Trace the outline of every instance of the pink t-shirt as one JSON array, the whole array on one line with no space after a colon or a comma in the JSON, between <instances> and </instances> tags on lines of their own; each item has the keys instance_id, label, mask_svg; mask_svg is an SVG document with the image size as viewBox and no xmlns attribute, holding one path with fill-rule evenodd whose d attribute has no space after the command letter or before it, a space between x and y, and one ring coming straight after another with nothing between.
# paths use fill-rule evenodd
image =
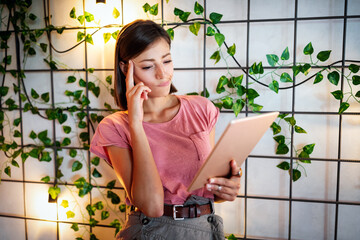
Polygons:
<instances>
[{"instance_id":1,"label":"pink t-shirt","mask_svg":"<svg viewBox=\"0 0 360 240\"><path fill-rule=\"evenodd\" d=\"M209 198L213 198L213 194L209 192L204 188L196 190L192 192L187 192L187 188L190 184L194 176L205 160L211 150L210 139L209 134L214 127L218 118L219 110L206 98L199 96L177 96L180 101L180 109L176 116L168 122L160 123L155 123L143 122L143 126L147 136L154 160L157 166L164 189L164 202L168 204L183 204L190 195L195 195ZM117 112L106 117L100 122L92 139L90 147L90 151L104 159L111 165L111 162L106 150L106 146L114 146L131 149L131 142L128 121L128 115L124 112Z\"/></svg>"}]
</instances>

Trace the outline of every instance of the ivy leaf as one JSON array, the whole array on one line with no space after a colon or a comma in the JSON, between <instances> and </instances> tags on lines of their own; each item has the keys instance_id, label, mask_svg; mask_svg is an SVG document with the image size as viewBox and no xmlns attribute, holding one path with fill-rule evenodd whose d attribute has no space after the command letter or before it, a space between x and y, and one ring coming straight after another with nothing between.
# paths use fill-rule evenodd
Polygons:
<instances>
[{"instance_id":1,"label":"ivy leaf","mask_svg":"<svg viewBox=\"0 0 360 240\"><path fill-rule=\"evenodd\" d=\"M19 169L19 164L13 159L12 158L11 165L15 166L13 167L18 167Z\"/></svg>"},{"instance_id":2,"label":"ivy leaf","mask_svg":"<svg viewBox=\"0 0 360 240\"><path fill-rule=\"evenodd\" d=\"M322 81L323 80L323 76L319 71L316 75L315 79L313 84L316 84Z\"/></svg>"},{"instance_id":3,"label":"ivy leaf","mask_svg":"<svg viewBox=\"0 0 360 240\"><path fill-rule=\"evenodd\" d=\"M288 73L285 72L281 74L280 81L283 82L293 82L292 78L291 77Z\"/></svg>"},{"instance_id":4,"label":"ivy leaf","mask_svg":"<svg viewBox=\"0 0 360 240\"><path fill-rule=\"evenodd\" d=\"M37 16L32 13L29 14L29 19L33 21L35 21L37 17Z\"/></svg>"},{"instance_id":5,"label":"ivy leaf","mask_svg":"<svg viewBox=\"0 0 360 240\"><path fill-rule=\"evenodd\" d=\"M29 136L30 138L35 139L36 139L37 135L33 130L32 130Z\"/></svg>"},{"instance_id":6,"label":"ivy leaf","mask_svg":"<svg viewBox=\"0 0 360 240\"><path fill-rule=\"evenodd\" d=\"M289 151L289 149L287 145L283 143L278 145L276 150L276 154L287 154Z\"/></svg>"},{"instance_id":7,"label":"ivy leaf","mask_svg":"<svg viewBox=\"0 0 360 240\"><path fill-rule=\"evenodd\" d=\"M72 165L72 172L74 172L80 170L83 166L83 164L81 162L77 161L75 161Z\"/></svg>"},{"instance_id":8,"label":"ivy leaf","mask_svg":"<svg viewBox=\"0 0 360 240\"><path fill-rule=\"evenodd\" d=\"M111 33L103 33L104 44L105 43L106 43L110 40L111 36Z\"/></svg>"},{"instance_id":9,"label":"ivy leaf","mask_svg":"<svg viewBox=\"0 0 360 240\"><path fill-rule=\"evenodd\" d=\"M315 146L314 142L313 144L309 144L303 147L303 151L310 155L313 151Z\"/></svg>"},{"instance_id":10,"label":"ivy leaf","mask_svg":"<svg viewBox=\"0 0 360 240\"><path fill-rule=\"evenodd\" d=\"M334 71L330 73L327 76L327 77L330 82L331 83L337 86L339 81L340 77L339 73L336 71Z\"/></svg>"},{"instance_id":11,"label":"ivy leaf","mask_svg":"<svg viewBox=\"0 0 360 240\"><path fill-rule=\"evenodd\" d=\"M305 64L302 66L301 66L300 70L305 76L309 73L311 69L311 65L307 63Z\"/></svg>"},{"instance_id":12,"label":"ivy leaf","mask_svg":"<svg viewBox=\"0 0 360 240\"><path fill-rule=\"evenodd\" d=\"M223 107L226 109L232 109L233 103L233 99L231 97L227 96L227 97L221 99L222 103L223 103Z\"/></svg>"},{"instance_id":13,"label":"ivy leaf","mask_svg":"<svg viewBox=\"0 0 360 240\"><path fill-rule=\"evenodd\" d=\"M11 170L10 166L7 166L4 170L5 173L10 177L11 177Z\"/></svg>"},{"instance_id":14,"label":"ivy leaf","mask_svg":"<svg viewBox=\"0 0 360 240\"><path fill-rule=\"evenodd\" d=\"M231 56L234 56L236 52L236 47L235 43L227 49L227 53Z\"/></svg>"},{"instance_id":15,"label":"ivy leaf","mask_svg":"<svg viewBox=\"0 0 360 240\"><path fill-rule=\"evenodd\" d=\"M60 194L61 190L59 187L55 186L54 187L50 187L48 191L48 192L53 200L55 200L59 194Z\"/></svg>"},{"instance_id":16,"label":"ivy leaf","mask_svg":"<svg viewBox=\"0 0 360 240\"><path fill-rule=\"evenodd\" d=\"M295 128L295 132L300 133L307 133L304 129L299 126L295 125L294 130Z\"/></svg>"},{"instance_id":17,"label":"ivy leaf","mask_svg":"<svg viewBox=\"0 0 360 240\"><path fill-rule=\"evenodd\" d=\"M102 201L99 201L93 205L97 210L101 210L104 209L104 205L103 205Z\"/></svg>"},{"instance_id":18,"label":"ivy leaf","mask_svg":"<svg viewBox=\"0 0 360 240\"><path fill-rule=\"evenodd\" d=\"M98 166L100 161L100 158L99 157L95 157L91 159L91 163L96 166Z\"/></svg>"},{"instance_id":19,"label":"ivy leaf","mask_svg":"<svg viewBox=\"0 0 360 240\"><path fill-rule=\"evenodd\" d=\"M257 112L260 111L263 107L263 106L258 104L252 103L250 103L250 108L253 112Z\"/></svg>"},{"instance_id":20,"label":"ivy leaf","mask_svg":"<svg viewBox=\"0 0 360 240\"><path fill-rule=\"evenodd\" d=\"M198 35L198 31L199 31L201 26L199 22L197 22L193 23L193 24L189 26L189 30L195 35L197 36Z\"/></svg>"},{"instance_id":21,"label":"ivy leaf","mask_svg":"<svg viewBox=\"0 0 360 240\"><path fill-rule=\"evenodd\" d=\"M70 139L66 137L67 138L64 138L61 144L61 146L67 146L71 144L71 140Z\"/></svg>"},{"instance_id":22,"label":"ivy leaf","mask_svg":"<svg viewBox=\"0 0 360 240\"><path fill-rule=\"evenodd\" d=\"M210 59L214 59L215 61L215 63L213 64L215 64L221 59L220 54L220 52L219 51L215 51L211 56Z\"/></svg>"},{"instance_id":23,"label":"ivy leaf","mask_svg":"<svg viewBox=\"0 0 360 240\"><path fill-rule=\"evenodd\" d=\"M50 177L48 176L44 177L41 179L42 182L47 183L50 181Z\"/></svg>"},{"instance_id":24,"label":"ivy leaf","mask_svg":"<svg viewBox=\"0 0 360 240\"><path fill-rule=\"evenodd\" d=\"M69 205L68 200L62 200L61 206L65 208L67 208Z\"/></svg>"},{"instance_id":25,"label":"ivy leaf","mask_svg":"<svg viewBox=\"0 0 360 240\"><path fill-rule=\"evenodd\" d=\"M47 93L43 93L41 96L41 99L45 102L47 102L45 103L49 102L49 92L45 92Z\"/></svg>"},{"instance_id":26,"label":"ivy leaf","mask_svg":"<svg viewBox=\"0 0 360 240\"><path fill-rule=\"evenodd\" d=\"M314 51L313 46L312 48L312 43L310 43L312 42L308 43L305 47L303 51L305 55L311 55Z\"/></svg>"},{"instance_id":27,"label":"ivy leaf","mask_svg":"<svg viewBox=\"0 0 360 240\"><path fill-rule=\"evenodd\" d=\"M111 189L113 189L115 185L116 181L117 180L113 180L111 181L107 184L106 188Z\"/></svg>"},{"instance_id":28,"label":"ivy leaf","mask_svg":"<svg viewBox=\"0 0 360 240\"><path fill-rule=\"evenodd\" d=\"M290 168L290 164L288 162L284 161L282 162L281 163L277 165L277 167L283 170L289 170Z\"/></svg>"},{"instance_id":29,"label":"ivy leaf","mask_svg":"<svg viewBox=\"0 0 360 240\"><path fill-rule=\"evenodd\" d=\"M196 15L201 15L203 13L204 9L196 0L194 7L194 11Z\"/></svg>"},{"instance_id":30,"label":"ivy leaf","mask_svg":"<svg viewBox=\"0 0 360 240\"><path fill-rule=\"evenodd\" d=\"M249 88L246 93L247 98L250 100L252 100L258 97L259 96L260 96L256 90L251 88Z\"/></svg>"},{"instance_id":31,"label":"ivy leaf","mask_svg":"<svg viewBox=\"0 0 360 240\"><path fill-rule=\"evenodd\" d=\"M47 49L47 47L48 45L44 43L40 43L40 46L43 52L46 53Z\"/></svg>"},{"instance_id":32,"label":"ivy leaf","mask_svg":"<svg viewBox=\"0 0 360 240\"><path fill-rule=\"evenodd\" d=\"M7 95L8 93L9 87L3 86L1 86L0 89L0 96L2 97Z\"/></svg>"},{"instance_id":33,"label":"ivy leaf","mask_svg":"<svg viewBox=\"0 0 360 240\"><path fill-rule=\"evenodd\" d=\"M296 76L301 72L301 66L292 66L292 69L295 77Z\"/></svg>"},{"instance_id":34,"label":"ivy leaf","mask_svg":"<svg viewBox=\"0 0 360 240\"><path fill-rule=\"evenodd\" d=\"M225 40L225 36L223 34L219 33L215 33L215 39L219 47L221 47L221 46Z\"/></svg>"},{"instance_id":35,"label":"ivy leaf","mask_svg":"<svg viewBox=\"0 0 360 240\"><path fill-rule=\"evenodd\" d=\"M290 124L292 126L294 126L296 123L296 121L294 117L288 117L283 119Z\"/></svg>"},{"instance_id":36,"label":"ivy leaf","mask_svg":"<svg viewBox=\"0 0 360 240\"><path fill-rule=\"evenodd\" d=\"M90 13L85 11L84 14L85 12L85 18L87 22L90 22L94 20L94 15Z\"/></svg>"},{"instance_id":37,"label":"ivy leaf","mask_svg":"<svg viewBox=\"0 0 360 240\"><path fill-rule=\"evenodd\" d=\"M4 63L8 65L12 64L11 63L12 57L11 55L6 56L8 57L4 57L3 62Z\"/></svg>"},{"instance_id":38,"label":"ivy leaf","mask_svg":"<svg viewBox=\"0 0 360 240\"><path fill-rule=\"evenodd\" d=\"M72 218L76 217L75 216L75 213L69 210L69 211L66 212L67 218L67 219Z\"/></svg>"},{"instance_id":39,"label":"ivy leaf","mask_svg":"<svg viewBox=\"0 0 360 240\"><path fill-rule=\"evenodd\" d=\"M223 15L215 12L211 12L209 16L212 23L215 24L219 23Z\"/></svg>"},{"instance_id":40,"label":"ivy leaf","mask_svg":"<svg viewBox=\"0 0 360 240\"><path fill-rule=\"evenodd\" d=\"M357 73L359 70L359 66L354 64L350 64L349 66L349 70L353 73Z\"/></svg>"},{"instance_id":41,"label":"ivy leaf","mask_svg":"<svg viewBox=\"0 0 360 240\"><path fill-rule=\"evenodd\" d=\"M89 140L89 134L86 132L82 132L82 134L81 132L79 136L82 141L85 142Z\"/></svg>"},{"instance_id":42,"label":"ivy leaf","mask_svg":"<svg viewBox=\"0 0 360 240\"><path fill-rule=\"evenodd\" d=\"M39 94L36 92L37 91L32 88L31 90L31 94L32 98L36 99L39 98Z\"/></svg>"},{"instance_id":43,"label":"ivy leaf","mask_svg":"<svg viewBox=\"0 0 360 240\"><path fill-rule=\"evenodd\" d=\"M278 93L279 87L279 83L275 80L273 80L269 85L268 87L270 87L268 88L272 90L276 93Z\"/></svg>"},{"instance_id":44,"label":"ivy leaf","mask_svg":"<svg viewBox=\"0 0 360 240\"><path fill-rule=\"evenodd\" d=\"M112 75L110 75L106 77L106 81L110 86L112 83Z\"/></svg>"},{"instance_id":45,"label":"ivy leaf","mask_svg":"<svg viewBox=\"0 0 360 240\"><path fill-rule=\"evenodd\" d=\"M327 50L329 51L322 51L318 53L317 58L318 59L323 62L329 59L331 51L332 50Z\"/></svg>"},{"instance_id":46,"label":"ivy leaf","mask_svg":"<svg viewBox=\"0 0 360 240\"><path fill-rule=\"evenodd\" d=\"M150 14L156 16L158 13L158 3L154 4L154 5L150 7L149 12Z\"/></svg>"},{"instance_id":47,"label":"ivy leaf","mask_svg":"<svg viewBox=\"0 0 360 240\"><path fill-rule=\"evenodd\" d=\"M343 99L343 92L340 90L335 91L331 92L331 93L335 98L335 99L339 100Z\"/></svg>"},{"instance_id":48,"label":"ivy leaf","mask_svg":"<svg viewBox=\"0 0 360 240\"><path fill-rule=\"evenodd\" d=\"M353 75L355 76L352 76L352 81L353 85L359 85L360 83L360 76L357 75Z\"/></svg>"},{"instance_id":49,"label":"ivy leaf","mask_svg":"<svg viewBox=\"0 0 360 240\"><path fill-rule=\"evenodd\" d=\"M281 126L274 122L273 122L271 126L270 126L273 131L273 135L275 135L281 132Z\"/></svg>"},{"instance_id":50,"label":"ivy leaf","mask_svg":"<svg viewBox=\"0 0 360 240\"><path fill-rule=\"evenodd\" d=\"M92 36L91 34L87 34L85 38L85 40L88 44L89 43L93 45L93 41Z\"/></svg>"},{"instance_id":51,"label":"ivy leaf","mask_svg":"<svg viewBox=\"0 0 360 240\"><path fill-rule=\"evenodd\" d=\"M76 19L76 14L75 10L76 11L74 6L71 10L69 16L70 14L70 18Z\"/></svg>"},{"instance_id":52,"label":"ivy leaf","mask_svg":"<svg viewBox=\"0 0 360 240\"><path fill-rule=\"evenodd\" d=\"M173 28L170 28L166 30L171 40L174 40L174 32Z\"/></svg>"},{"instance_id":53,"label":"ivy leaf","mask_svg":"<svg viewBox=\"0 0 360 240\"><path fill-rule=\"evenodd\" d=\"M276 63L278 63L279 59L277 55L273 54L268 54L266 55L267 59L267 60L270 66L275 67Z\"/></svg>"},{"instance_id":54,"label":"ivy leaf","mask_svg":"<svg viewBox=\"0 0 360 240\"><path fill-rule=\"evenodd\" d=\"M78 231L79 230L78 223L73 223L71 227L74 231Z\"/></svg>"},{"instance_id":55,"label":"ivy leaf","mask_svg":"<svg viewBox=\"0 0 360 240\"><path fill-rule=\"evenodd\" d=\"M285 142L285 136L283 135L279 135L272 138L276 141L276 142L280 144L284 144Z\"/></svg>"},{"instance_id":56,"label":"ivy leaf","mask_svg":"<svg viewBox=\"0 0 360 240\"><path fill-rule=\"evenodd\" d=\"M208 26L206 34L208 36L214 36L216 32L215 33L215 29L209 26Z\"/></svg>"},{"instance_id":57,"label":"ivy leaf","mask_svg":"<svg viewBox=\"0 0 360 240\"><path fill-rule=\"evenodd\" d=\"M69 134L71 131L71 127L69 126L65 126L64 124L63 129L66 134Z\"/></svg>"},{"instance_id":58,"label":"ivy leaf","mask_svg":"<svg viewBox=\"0 0 360 240\"><path fill-rule=\"evenodd\" d=\"M304 163L311 163L311 160L307 159L310 158L309 154L304 151L302 151L299 155L299 157L298 155L300 161Z\"/></svg>"},{"instance_id":59,"label":"ivy leaf","mask_svg":"<svg viewBox=\"0 0 360 240\"><path fill-rule=\"evenodd\" d=\"M115 19L119 17L120 16L120 12L114 7L112 14Z\"/></svg>"},{"instance_id":60,"label":"ivy leaf","mask_svg":"<svg viewBox=\"0 0 360 240\"><path fill-rule=\"evenodd\" d=\"M77 154L77 150L73 149L70 149L69 153L70 157L75 158Z\"/></svg>"},{"instance_id":61,"label":"ivy leaf","mask_svg":"<svg viewBox=\"0 0 360 240\"><path fill-rule=\"evenodd\" d=\"M116 41L117 39L117 37L119 33L119 30L116 31L111 34L111 35Z\"/></svg>"},{"instance_id":62,"label":"ivy leaf","mask_svg":"<svg viewBox=\"0 0 360 240\"><path fill-rule=\"evenodd\" d=\"M107 192L107 198L111 199L111 202L114 204L119 204L120 202L120 197L115 193L109 190Z\"/></svg>"},{"instance_id":63,"label":"ivy leaf","mask_svg":"<svg viewBox=\"0 0 360 240\"><path fill-rule=\"evenodd\" d=\"M46 151L42 152L41 156L40 161L50 162L52 160L50 156L50 153L48 152L44 152Z\"/></svg>"},{"instance_id":64,"label":"ivy leaf","mask_svg":"<svg viewBox=\"0 0 360 240\"><path fill-rule=\"evenodd\" d=\"M102 174L99 172L98 171L95 167L92 174L93 177L97 178L102 177Z\"/></svg>"},{"instance_id":65,"label":"ivy leaf","mask_svg":"<svg viewBox=\"0 0 360 240\"><path fill-rule=\"evenodd\" d=\"M282 60L288 60L290 56L288 47L286 47L286 49L282 52L281 59Z\"/></svg>"},{"instance_id":66,"label":"ivy leaf","mask_svg":"<svg viewBox=\"0 0 360 240\"><path fill-rule=\"evenodd\" d=\"M151 6L147 3L146 3L142 6L145 13L148 12Z\"/></svg>"},{"instance_id":67,"label":"ivy leaf","mask_svg":"<svg viewBox=\"0 0 360 240\"><path fill-rule=\"evenodd\" d=\"M221 93L225 91L225 90L224 86L228 83L228 79L227 77L223 75L223 76L220 77L216 88L216 92L220 94Z\"/></svg>"},{"instance_id":68,"label":"ivy leaf","mask_svg":"<svg viewBox=\"0 0 360 240\"><path fill-rule=\"evenodd\" d=\"M241 99L237 99L235 103L234 103L232 108L236 117L237 117L240 112L243 108L245 104L243 103Z\"/></svg>"},{"instance_id":69,"label":"ivy leaf","mask_svg":"<svg viewBox=\"0 0 360 240\"><path fill-rule=\"evenodd\" d=\"M293 169L292 172L292 179L294 182L298 180L301 176L301 172L299 170L295 169Z\"/></svg>"},{"instance_id":70,"label":"ivy leaf","mask_svg":"<svg viewBox=\"0 0 360 240\"><path fill-rule=\"evenodd\" d=\"M360 89L355 95L356 97L360 98Z\"/></svg>"},{"instance_id":71,"label":"ivy leaf","mask_svg":"<svg viewBox=\"0 0 360 240\"><path fill-rule=\"evenodd\" d=\"M76 81L76 77L74 76L69 76L67 79L67 83L72 83Z\"/></svg>"},{"instance_id":72,"label":"ivy leaf","mask_svg":"<svg viewBox=\"0 0 360 240\"><path fill-rule=\"evenodd\" d=\"M345 102L343 102L342 104L341 102L339 109L338 114L341 114L346 111L349 107L350 106L349 103Z\"/></svg>"},{"instance_id":73,"label":"ivy leaf","mask_svg":"<svg viewBox=\"0 0 360 240\"><path fill-rule=\"evenodd\" d=\"M110 215L108 211L102 211L101 214L101 220L103 220L107 219Z\"/></svg>"},{"instance_id":74,"label":"ivy leaf","mask_svg":"<svg viewBox=\"0 0 360 240\"><path fill-rule=\"evenodd\" d=\"M77 33L77 42L79 42L85 37L85 33L80 31Z\"/></svg>"}]
</instances>

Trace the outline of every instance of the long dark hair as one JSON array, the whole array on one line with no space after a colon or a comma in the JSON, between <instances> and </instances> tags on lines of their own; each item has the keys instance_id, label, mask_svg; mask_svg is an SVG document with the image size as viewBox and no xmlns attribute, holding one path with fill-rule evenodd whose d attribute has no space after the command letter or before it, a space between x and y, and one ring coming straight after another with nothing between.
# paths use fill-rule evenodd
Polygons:
<instances>
[{"instance_id":1,"label":"long dark hair","mask_svg":"<svg viewBox=\"0 0 360 240\"><path fill-rule=\"evenodd\" d=\"M115 74L114 88L115 92L114 94L115 101L121 110L127 110L126 87L126 75L121 71L120 64L122 62L127 64L129 60L139 55L151 44L160 38L163 38L171 47L171 40L167 32L159 25L152 21L148 20L136 20L128 24L123 27L120 32L117 39L115 51L115 68L114 76ZM177 91L175 87L171 84L170 93L176 92Z\"/></svg>"}]
</instances>

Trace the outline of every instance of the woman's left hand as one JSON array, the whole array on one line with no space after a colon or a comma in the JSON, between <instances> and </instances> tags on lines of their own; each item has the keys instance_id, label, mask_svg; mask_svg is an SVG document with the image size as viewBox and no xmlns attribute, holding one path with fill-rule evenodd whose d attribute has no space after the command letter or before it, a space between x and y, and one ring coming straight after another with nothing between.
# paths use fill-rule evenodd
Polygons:
<instances>
[{"instance_id":1,"label":"woman's left hand","mask_svg":"<svg viewBox=\"0 0 360 240\"><path fill-rule=\"evenodd\" d=\"M216 196L215 200L218 201L234 201L236 198L238 194L240 188L241 168L238 167L236 162L237 161L233 160L230 162L231 168L231 174L230 178L219 177L217 178L211 178L210 177L209 182L206 186L207 190L211 192Z\"/></svg>"}]
</instances>

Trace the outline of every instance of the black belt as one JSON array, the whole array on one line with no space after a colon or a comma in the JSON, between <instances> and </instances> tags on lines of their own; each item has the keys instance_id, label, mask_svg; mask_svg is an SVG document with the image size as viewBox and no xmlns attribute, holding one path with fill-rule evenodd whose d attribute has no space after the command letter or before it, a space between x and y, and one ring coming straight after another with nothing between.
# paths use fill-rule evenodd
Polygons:
<instances>
[{"instance_id":1,"label":"black belt","mask_svg":"<svg viewBox=\"0 0 360 240\"><path fill-rule=\"evenodd\" d=\"M184 206L182 205L164 205L164 212L163 216L167 216L171 217L175 220L182 220L185 218L196 218L205 215L213 213L213 210L212 203L207 203L209 204L200 205L196 204Z\"/></svg>"}]
</instances>

